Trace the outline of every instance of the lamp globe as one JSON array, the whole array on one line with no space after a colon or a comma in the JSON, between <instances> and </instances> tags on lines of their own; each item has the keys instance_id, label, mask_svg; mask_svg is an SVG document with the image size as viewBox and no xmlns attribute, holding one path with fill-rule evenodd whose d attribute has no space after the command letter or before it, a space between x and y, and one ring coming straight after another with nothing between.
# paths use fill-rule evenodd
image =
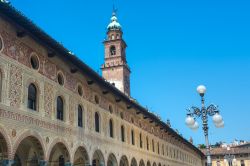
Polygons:
<instances>
[{"instance_id":1,"label":"lamp globe","mask_svg":"<svg viewBox=\"0 0 250 166\"><path fill-rule=\"evenodd\" d=\"M197 92L202 96L204 96L204 95L206 92L206 87L203 85L199 85L197 88Z\"/></svg>"}]
</instances>

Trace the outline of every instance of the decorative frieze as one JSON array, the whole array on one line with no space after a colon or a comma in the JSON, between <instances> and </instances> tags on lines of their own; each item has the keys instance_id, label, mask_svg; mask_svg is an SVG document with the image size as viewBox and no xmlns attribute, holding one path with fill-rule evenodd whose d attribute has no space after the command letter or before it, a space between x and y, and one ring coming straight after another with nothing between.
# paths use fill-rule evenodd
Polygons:
<instances>
[{"instance_id":1,"label":"decorative frieze","mask_svg":"<svg viewBox=\"0 0 250 166\"><path fill-rule=\"evenodd\" d=\"M76 93L77 91L77 80L71 75L73 74L66 73L65 76L66 74L66 79L65 84L66 82L65 86L66 88Z\"/></svg>"},{"instance_id":2,"label":"decorative frieze","mask_svg":"<svg viewBox=\"0 0 250 166\"><path fill-rule=\"evenodd\" d=\"M74 134L74 133L71 128L62 126L58 124L50 123L52 122L47 122L43 120L32 117L28 115L21 114L17 112L8 111L1 109L0 110L0 117L2 118L9 119L17 121L26 125L30 125L35 126L42 128L51 130L63 134L63 133L66 134L70 135Z\"/></svg>"},{"instance_id":3,"label":"decorative frieze","mask_svg":"<svg viewBox=\"0 0 250 166\"><path fill-rule=\"evenodd\" d=\"M52 80L56 81L56 65L52 63L48 60L45 60L44 65L44 75L48 78Z\"/></svg>"},{"instance_id":4,"label":"decorative frieze","mask_svg":"<svg viewBox=\"0 0 250 166\"><path fill-rule=\"evenodd\" d=\"M20 106L21 100L21 96L22 80L22 69L21 69L16 66L12 64L11 66L10 64L10 84L9 93L10 105L16 108L19 108Z\"/></svg>"},{"instance_id":5,"label":"decorative frieze","mask_svg":"<svg viewBox=\"0 0 250 166\"><path fill-rule=\"evenodd\" d=\"M75 100L74 98L69 98L70 102L69 100L69 121L72 126L74 123L74 117L75 113L77 118L77 112L76 114L77 110L76 107L77 103L76 105Z\"/></svg>"},{"instance_id":6,"label":"decorative frieze","mask_svg":"<svg viewBox=\"0 0 250 166\"><path fill-rule=\"evenodd\" d=\"M51 117L52 115L53 108L53 104L55 99L54 98L55 94L54 96L54 90L53 85L49 84L51 83L45 82L44 89L44 104L45 116L47 117Z\"/></svg>"}]
</instances>

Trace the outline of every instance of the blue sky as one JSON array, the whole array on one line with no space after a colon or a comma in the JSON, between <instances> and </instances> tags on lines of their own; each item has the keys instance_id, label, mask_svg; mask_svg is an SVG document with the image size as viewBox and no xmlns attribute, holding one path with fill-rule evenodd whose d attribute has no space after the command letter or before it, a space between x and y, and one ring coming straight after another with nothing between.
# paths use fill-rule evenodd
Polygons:
<instances>
[{"instance_id":1,"label":"blue sky","mask_svg":"<svg viewBox=\"0 0 250 166\"><path fill-rule=\"evenodd\" d=\"M185 109L193 105L200 106L200 100L195 88L200 84L207 85L206 104L214 103L220 106L221 113L225 122L224 129L216 129L210 120L209 138L211 143L222 141L230 142L234 139L250 140L250 96L250 12L249 8L250 4L249 0L188 0L136 0L116 0L115 3L118 9L118 18L123 28L124 38L128 45L127 52L128 62L132 72L131 79L131 86L132 96L138 100L141 104L160 115L164 121L170 118L173 129L177 128L187 140L192 136L195 144L205 143L201 127L196 133L185 127L184 121L186 114ZM40 0L11 0L12 5L22 12L46 32L73 52L96 71L100 73L99 69L104 57L104 49L102 43L106 33L106 28L110 20L113 4L112 0Z\"/></svg>"}]
</instances>

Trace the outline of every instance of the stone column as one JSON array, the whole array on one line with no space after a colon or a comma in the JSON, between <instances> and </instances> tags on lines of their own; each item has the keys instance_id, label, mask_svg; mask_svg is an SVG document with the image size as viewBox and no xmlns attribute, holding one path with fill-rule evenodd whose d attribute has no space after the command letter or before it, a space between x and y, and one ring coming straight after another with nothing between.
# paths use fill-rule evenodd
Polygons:
<instances>
[{"instance_id":1,"label":"stone column","mask_svg":"<svg viewBox=\"0 0 250 166\"><path fill-rule=\"evenodd\" d=\"M14 160L10 160L6 159L4 160L2 160L2 165L5 166L12 166L10 165L14 164Z\"/></svg>"}]
</instances>

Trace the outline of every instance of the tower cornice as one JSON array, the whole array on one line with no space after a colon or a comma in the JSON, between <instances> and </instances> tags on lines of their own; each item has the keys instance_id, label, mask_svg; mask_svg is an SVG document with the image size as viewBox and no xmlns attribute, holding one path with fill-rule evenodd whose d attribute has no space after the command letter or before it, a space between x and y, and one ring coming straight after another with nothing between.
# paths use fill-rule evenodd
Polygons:
<instances>
[{"instance_id":1,"label":"tower cornice","mask_svg":"<svg viewBox=\"0 0 250 166\"><path fill-rule=\"evenodd\" d=\"M126 48L127 46L126 42L122 39L115 39L111 40L107 39L103 41L103 44L115 42L120 41L125 45Z\"/></svg>"}]
</instances>

